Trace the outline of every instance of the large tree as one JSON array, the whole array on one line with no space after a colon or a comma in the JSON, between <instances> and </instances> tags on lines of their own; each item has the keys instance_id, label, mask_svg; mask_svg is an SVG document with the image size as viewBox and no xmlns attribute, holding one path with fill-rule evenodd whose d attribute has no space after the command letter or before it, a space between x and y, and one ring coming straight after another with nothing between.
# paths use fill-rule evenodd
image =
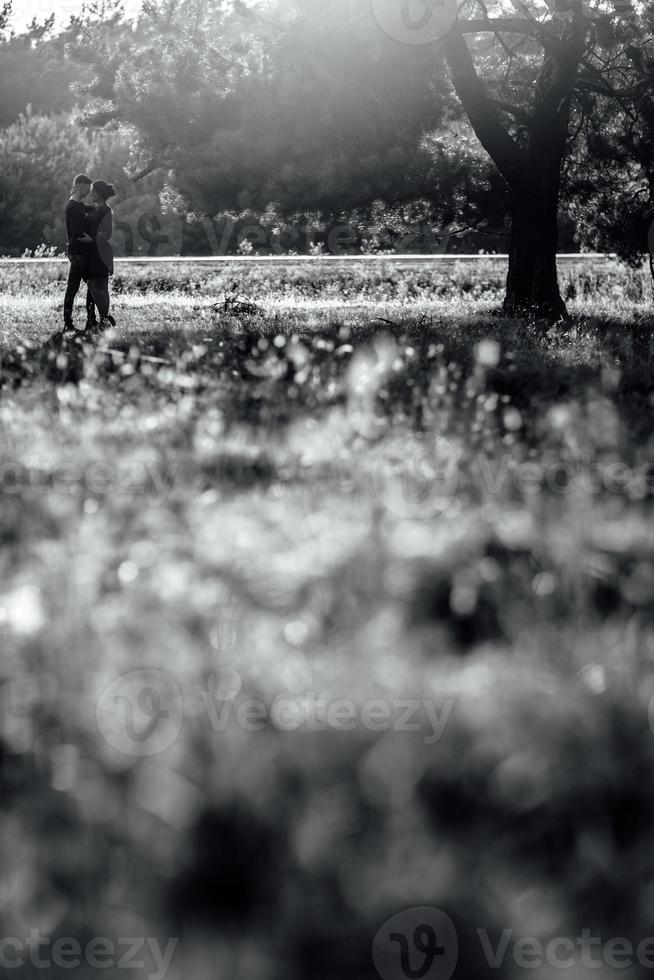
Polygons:
<instances>
[{"instance_id":1,"label":"large tree","mask_svg":"<svg viewBox=\"0 0 654 980\"><path fill-rule=\"evenodd\" d=\"M646 181L645 159L637 160L627 134L642 127L643 93L634 63L645 59L649 40L644 9L638 10L626 3L583 3L579 0L530 0L513 0L514 14L508 16L501 2L488 7L480 0L484 16L459 18L445 39L444 49L456 92L478 137L500 171L510 191L512 229L505 309L511 312L526 310L558 314L566 312L558 288L556 254L562 181L569 177L568 198L574 200L573 186L588 181L602 163L605 191L615 195ZM613 164L628 160L635 165L634 173L620 173ZM588 205L597 206L601 199L595 186L588 196ZM567 167L570 156L579 148L575 167ZM607 102L610 108L611 126L607 126Z\"/></svg>"},{"instance_id":2,"label":"large tree","mask_svg":"<svg viewBox=\"0 0 654 980\"><path fill-rule=\"evenodd\" d=\"M558 316L565 313L557 278L558 215L566 181L587 189L600 144L616 194L625 190L620 167L610 164L627 156L633 165L628 182L646 181L643 71L649 54L648 14L642 5L615 7L602 0L461 0L441 41L426 33L426 44L406 44L376 15L376 6L350 0L253 0L248 4L215 0L162 0L149 4L137 27L111 46L96 35L85 43L99 67L90 114L97 122L125 122L134 129L135 172L161 165L170 169L175 186L191 207L211 214L229 207L263 212L274 202L275 214L317 208L324 212L350 211L381 198L391 204L427 201L435 219L454 201L462 214L474 203L505 202L511 218L506 310ZM463 132L466 120L494 164L505 194L486 172L468 195L441 178L449 171L444 156L435 165L433 133L447 131L453 148ZM412 3L423 7L417 26L427 25L437 0L382 0L407 14ZM609 103L612 129L603 133ZM631 144L622 137L630 125Z\"/></svg>"}]
</instances>

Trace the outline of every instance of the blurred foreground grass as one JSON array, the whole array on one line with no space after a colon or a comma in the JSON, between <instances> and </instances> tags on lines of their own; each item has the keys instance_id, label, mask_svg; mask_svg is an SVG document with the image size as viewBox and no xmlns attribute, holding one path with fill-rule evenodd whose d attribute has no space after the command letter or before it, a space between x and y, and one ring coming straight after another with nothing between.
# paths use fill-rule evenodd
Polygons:
<instances>
[{"instance_id":1,"label":"blurred foreground grass","mask_svg":"<svg viewBox=\"0 0 654 980\"><path fill-rule=\"evenodd\" d=\"M469 291L456 276L445 293L421 271L401 282L295 274L271 283L265 272L238 287L260 310L221 301L234 275L167 280L135 272L117 282L117 330L84 347L52 348L47 339L58 327L58 277L39 269L1 270L0 523L3 568L0 619L1 936L94 937L179 937L168 978L373 978L372 941L385 920L408 907L435 906L451 917L459 937L456 977L519 977L526 971L509 952L491 972L476 930L487 930L494 949L507 928L514 937L627 936L635 945L654 933L653 772L654 534L652 520L654 387L649 356L652 322L645 277L616 267L594 279L569 281L573 323L553 328L495 316L499 282L480 275ZM76 968L75 976L156 976L156 964L146 957L142 968ZM590 969L575 950L573 975L615 976L611 962ZM526 972L540 979L559 975L551 962ZM0 973L36 977L38 966ZM638 963L622 976L639 977L649 971Z\"/></svg>"}]
</instances>

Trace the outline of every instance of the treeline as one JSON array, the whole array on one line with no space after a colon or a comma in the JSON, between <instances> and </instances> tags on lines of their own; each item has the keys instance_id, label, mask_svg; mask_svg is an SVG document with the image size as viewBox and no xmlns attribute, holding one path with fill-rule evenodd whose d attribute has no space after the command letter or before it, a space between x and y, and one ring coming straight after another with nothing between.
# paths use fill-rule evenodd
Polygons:
<instances>
[{"instance_id":1,"label":"treeline","mask_svg":"<svg viewBox=\"0 0 654 980\"><path fill-rule=\"evenodd\" d=\"M124 173L129 151L128 137L119 131L95 130L78 125L75 110L50 114L36 113L30 105L17 118L0 131L0 255L19 256L45 247L56 252L64 250L66 239L63 210L75 174L82 171L114 182L118 193L116 206L119 252L134 255L161 254L167 226L181 227L179 216L167 216L162 213L159 197L164 185L164 176L153 174L136 184ZM177 239L170 244L180 246Z\"/></svg>"},{"instance_id":2,"label":"treeline","mask_svg":"<svg viewBox=\"0 0 654 980\"><path fill-rule=\"evenodd\" d=\"M132 136L121 129L101 129L82 126L75 106L47 114L30 103L0 130L0 256L16 257L40 251L62 252L66 244L63 209L74 173L85 172L111 181L119 192L114 203L117 255L144 255L310 254L340 254L388 251L413 252L450 252L505 251L506 234L499 221L497 231L464 230L454 222L435 225L424 209L391 205L379 200L366 210L355 210L328 222L313 214L299 214L291 221L271 208L263 215L249 210L225 211L210 217L185 213L167 185L167 173L157 170L137 182L126 174ZM575 249L572 226L567 224L561 246L566 251Z\"/></svg>"},{"instance_id":3,"label":"treeline","mask_svg":"<svg viewBox=\"0 0 654 980\"><path fill-rule=\"evenodd\" d=\"M173 210L178 203L167 185L165 172L156 171L136 182L125 173L130 154L130 134L120 129L100 129L81 126L75 106L47 114L30 103L0 130L0 256L16 257L44 250L62 252L66 241L63 212L74 173L83 172L112 181L118 191L115 203L116 253L125 255L298 254L318 253L339 254L388 251L413 252L452 252L505 251L507 237L501 224L495 232L462 229L455 223L434 226L429 214L415 207L395 206L379 201L365 211L355 210L327 223L315 214L299 214L291 221L271 208L263 215L247 210L222 212L210 218ZM574 251L573 227L567 225L561 248Z\"/></svg>"}]
</instances>

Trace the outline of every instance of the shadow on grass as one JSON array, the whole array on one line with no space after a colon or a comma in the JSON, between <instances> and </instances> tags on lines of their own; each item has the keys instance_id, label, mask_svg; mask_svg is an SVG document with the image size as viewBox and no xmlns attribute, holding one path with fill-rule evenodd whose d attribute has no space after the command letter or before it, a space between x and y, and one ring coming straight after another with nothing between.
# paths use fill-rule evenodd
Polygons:
<instances>
[{"instance_id":1,"label":"shadow on grass","mask_svg":"<svg viewBox=\"0 0 654 980\"><path fill-rule=\"evenodd\" d=\"M40 378L56 384L77 384L83 377L102 383L136 386L135 378L147 387L214 395L228 422L284 427L302 413L315 413L346 400L351 367L360 353L375 349L381 341L395 345L397 360L379 391L379 411L391 417L400 415L411 425L422 428L424 409L436 374L445 366L456 389L452 393L455 404L479 373L477 346L485 340L497 344L497 359L484 370L484 390L512 403L528 421L562 400L584 398L590 391L608 391L637 442L644 438L654 423L654 404L650 354L653 318L618 319L578 318L555 326L493 314L462 316L429 316L395 321L382 318L315 326L315 316L298 317L291 328L279 316L265 317L245 311L241 318L205 314L190 325L176 324L150 330L122 329L98 336L86 331L75 334L57 332L41 345L24 344L3 352L0 362L1 387L16 387Z\"/></svg>"}]
</instances>

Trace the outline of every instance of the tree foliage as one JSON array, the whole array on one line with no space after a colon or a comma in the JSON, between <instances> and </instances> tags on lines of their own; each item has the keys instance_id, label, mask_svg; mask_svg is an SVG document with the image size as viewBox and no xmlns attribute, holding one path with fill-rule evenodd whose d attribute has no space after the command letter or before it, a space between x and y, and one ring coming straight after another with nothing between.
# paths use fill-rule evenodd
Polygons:
<instances>
[{"instance_id":1,"label":"tree foliage","mask_svg":"<svg viewBox=\"0 0 654 980\"><path fill-rule=\"evenodd\" d=\"M370 5L346 0L249 0L148 0L136 25L124 21L119 0L108 0L54 39L34 24L28 40L4 37L0 57L14 57L21 44L27 56L50 57L74 77L86 124L121 129L130 148L127 170L133 179L169 175L165 198L173 206L237 226L256 220L273 234L286 222L325 230L341 221L356 221L374 248L404 239L407 225L417 226L441 247L452 234L507 233L507 214L513 217L512 259L529 257L532 268L520 270L528 297L549 264L549 290L556 292L557 215L575 220L580 244L635 256L643 251L653 187L654 77L652 11L639 0L617 6L606 0L460 0L457 20L440 46L400 44L381 30ZM540 234L542 251L527 255Z\"/></svg>"},{"instance_id":2,"label":"tree foliage","mask_svg":"<svg viewBox=\"0 0 654 980\"><path fill-rule=\"evenodd\" d=\"M651 40L654 36L654 10L645 6L638 17L612 21L606 17L596 20L595 29L602 42L601 63L595 62L582 78L583 87L578 95L573 122L575 140L567 163L565 189L567 205L576 222L581 244L601 250L615 250L630 261L638 262L647 248L647 235L654 209L654 50ZM612 65L609 73L603 68L606 63Z\"/></svg>"},{"instance_id":3,"label":"tree foliage","mask_svg":"<svg viewBox=\"0 0 654 980\"><path fill-rule=\"evenodd\" d=\"M99 123L120 120L134 127L134 172L161 166L170 169L179 199L202 213L272 212L274 220L310 210L331 218L342 212L421 205L431 221L446 223L448 214L465 228L512 213L509 285L517 305L563 307L558 294L555 259L560 211L576 214L584 243L632 249L640 236L623 222L640 206L643 189L651 188L651 14L639 0L612 3L602 0L461 0L456 21L442 41L443 60L432 45L399 44L379 29L370 6L349 2L254 0L249 4L211 0L165 0L149 3L137 29L102 50L90 93L96 99L88 117ZM490 158L483 161L467 137L472 130ZM581 214L588 213L603 211L593 225ZM86 47L94 52L101 42L89 38Z\"/></svg>"},{"instance_id":4,"label":"tree foliage","mask_svg":"<svg viewBox=\"0 0 654 980\"><path fill-rule=\"evenodd\" d=\"M124 172L130 149L128 141L119 131L99 132L80 127L71 112L48 116L35 113L29 108L13 124L0 131L0 253L17 255L45 244L63 250L66 240L63 213L74 174L84 171L91 175L108 177L116 183L120 203L122 223L129 232L128 248L133 247L134 237L141 241L143 234L138 235L138 226L148 234L143 222L164 224L156 207L157 195L163 184L154 176L137 188Z\"/></svg>"},{"instance_id":5,"label":"tree foliage","mask_svg":"<svg viewBox=\"0 0 654 980\"><path fill-rule=\"evenodd\" d=\"M74 87L89 80L89 69L73 62L67 55L68 46L75 38L81 22L73 19L63 32L54 31L54 14L39 24L35 19L25 32L17 35L9 27L11 4L7 3L0 10L0 89L2 96L0 103L0 127L11 125L30 104L37 114L54 114L71 110L75 102Z\"/></svg>"},{"instance_id":6,"label":"tree foliage","mask_svg":"<svg viewBox=\"0 0 654 980\"><path fill-rule=\"evenodd\" d=\"M179 206L212 216L231 217L256 213L266 222L301 222L308 213L330 222L357 214L369 223L382 201L396 225L410 205L431 224L458 229L502 224L503 187L472 141L447 83L444 66L429 49L406 49L380 31L369 6L341 1L326 5L315 0L282 4L263 2L249 8L215 2L167 2L150 6L135 31L108 46L96 62L99 71L89 90L88 119L97 124L119 120L133 127L132 174L159 167L172 171ZM85 47L94 51L101 42L91 27ZM457 130L447 140L446 126L456 120Z\"/></svg>"}]
</instances>

